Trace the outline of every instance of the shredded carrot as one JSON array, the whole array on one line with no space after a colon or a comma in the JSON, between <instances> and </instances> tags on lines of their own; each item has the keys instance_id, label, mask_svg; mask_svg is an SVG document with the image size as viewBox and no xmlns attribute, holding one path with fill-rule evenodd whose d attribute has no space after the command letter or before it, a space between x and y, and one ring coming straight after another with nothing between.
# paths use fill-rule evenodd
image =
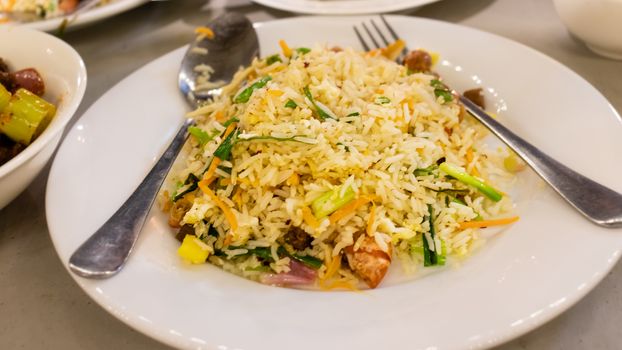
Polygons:
<instances>
[{"instance_id":1,"label":"shredded carrot","mask_svg":"<svg viewBox=\"0 0 622 350\"><path fill-rule=\"evenodd\" d=\"M375 219L375 212L376 206L374 202L372 200L372 206L368 220L367 224L366 231L369 236L372 236L373 232L373 227Z\"/></svg>"},{"instance_id":2,"label":"shredded carrot","mask_svg":"<svg viewBox=\"0 0 622 350\"><path fill-rule=\"evenodd\" d=\"M223 136L223 140L228 137L229 134L237 127L237 123L231 123L227 128L224 133Z\"/></svg>"},{"instance_id":3,"label":"shredded carrot","mask_svg":"<svg viewBox=\"0 0 622 350\"><path fill-rule=\"evenodd\" d=\"M299 184L299 176L297 173L293 173L286 181L286 184L290 186L295 186Z\"/></svg>"},{"instance_id":4,"label":"shredded carrot","mask_svg":"<svg viewBox=\"0 0 622 350\"><path fill-rule=\"evenodd\" d=\"M341 266L341 253L339 256L333 257L329 264L328 264L326 272L322 278L321 277L321 281L325 281L331 278L338 271L340 266Z\"/></svg>"},{"instance_id":5,"label":"shredded carrot","mask_svg":"<svg viewBox=\"0 0 622 350\"><path fill-rule=\"evenodd\" d=\"M237 178L236 181L237 182L241 184L244 184L248 186L251 186L251 183L249 179L247 178Z\"/></svg>"},{"instance_id":6,"label":"shredded carrot","mask_svg":"<svg viewBox=\"0 0 622 350\"><path fill-rule=\"evenodd\" d=\"M217 168L221 161L221 159L217 157L213 157L212 161L208 169L203 177L203 181L205 181L207 186L215 179L215 172Z\"/></svg>"},{"instance_id":7,"label":"shredded carrot","mask_svg":"<svg viewBox=\"0 0 622 350\"><path fill-rule=\"evenodd\" d=\"M240 207L241 209L242 205L241 191L239 190L238 189L232 197L232 199L236 204L239 209Z\"/></svg>"},{"instance_id":8,"label":"shredded carrot","mask_svg":"<svg viewBox=\"0 0 622 350\"><path fill-rule=\"evenodd\" d=\"M223 242L224 247L225 246L229 246L231 243L233 238L231 234L226 234L225 238Z\"/></svg>"},{"instance_id":9,"label":"shredded carrot","mask_svg":"<svg viewBox=\"0 0 622 350\"><path fill-rule=\"evenodd\" d=\"M377 94L383 94L384 92L384 90L380 88L375 91Z\"/></svg>"},{"instance_id":10,"label":"shredded carrot","mask_svg":"<svg viewBox=\"0 0 622 350\"><path fill-rule=\"evenodd\" d=\"M315 229L319 227L321 225L320 224L312 213L311 209L307 208L309 207L304 206L302 209L303 218L306 224L310 226Z\"/></svg>"},{"instance_id":11,"label":"shredded carrot","mask_svg":"<svg viewBox=\"0 0 622 350\"><path fill-rule=\"evenodd\" d=\"M394 42L390 44L385 48L381 49L382 55L391 60L395 60L399 55L405 47L405 43L403 39L399 39Z\"/></svg>"},{"instance_id":12,"label":"shredded carrot","mask_svg":"<svg viewBox=\"0 0 622 350\"><path fill-rule=\"evenodd\" d=\"M225 117L223 112L219 110L220 111L216 111L214 115L214 119L219 122L224 120L224 116Z\"/></svg>"},{"instance_id":13,"label":"shredded carrot","mask_svg":"<svg viewBox=\"0 0 622 350\"><path fill-rule=\"evenodd\" d=\"M468 148L465 156L467 161L470 163L473 161L474 157L474 156L472 148Z\"/></svg>"},{"instance_id":14,"label":"shredded carrot","mask_svg":"<svg viewBox=\"0 0 622 350\"><path fill-rule=\"evenodd\" d=\"M352 283L348 281L342 280L338 280L331 283L327 283L321 282L320 284L320 288L324 290L343 289L349 290L352 291L359 291L359 289Z\"/></svg>"},{"instance_id":15,"label":"shredded carrot","mask_svg":"<svg viewBox=\"0 0 622 350\"><path fill-rule=\"evenodd\" d=\"M329 218L331 224L333 224L349 214L353 213L356 209L372 200L369 196L362 196L357 199L351 202L342 208L334 212Z\"/></svg>"},{"instance_id":16,"label":"shredded carrot","mask_svg":"<svg viewBox=\"0 0 622 350\"><path fill-rule=\"evenodd\" d=\"M494 226L505 225L515 222L519 220L519 216L515 216L513 217L503 218L499 219L487 220L476 221L462 222L459 227L460 229L473 228L478 228Z\"/></svg>"},{"instance_id":17,"label":"shredded carrot","mask_svg":"<svg viewBox=\"0 0 622 350\"><path fill-rule=\"evenodd\" d=\"M224 178L220 180L220 184L224 186L229 185L231 183L231 179L229 178Z\"/></svg>"},{"instance_id":18,"label":"shredded carrot","mask_svg":"<svg viewBox=\"0 0 622 350\"><path fill-rule=\"evenodd\" d=\"M465 157L468 163L470 164L473 162L474 158L474 153L472 148L468 148L466 152ZM470 174L474 176L479 176L480 174L478 170L473 166L471 171Z\"/></svg>"},{"instance_id":19,"label":"shredded carrot","mask_svg":"<svg viewBox=\"0 0 622 350\"><path fill-rule=\"evenodd\" d=\"M285 57L289 58L292 56L292 52L293 53L291 49L283 39L281 39L280 41L279 39L279 44Z\"/></svg>"},{"instance_id":20,"label":"shredded carrot","mask_svg":"<svg viewBox=\"0 0 622 350\"><path fill-rule=\"evenodd\" d=\"M471 175L477 177L481 176L480 175L479 170L478 172L477 168L473 167L471 171Z\"/></svg>"},{"instance_id":21,"label":"shredded carrot","mask_svg":"<svg viewBox=\"0 0 622 350\"><path fill-rule=\"evenodd\" d=\"M268 94L275 97L278 97L284 94L284 91L280 90L268 90Z\"/></svg>"},{"instance_id":22,"label":"shredded carrot","mask_svg":"<svg viewBox=\"0 0 622 350\"><path fill-rule=\"evenodd\" d=\"M209 189L209 184L204 180L198 182L198 186L203 192L209 196L212 200L223 212L230 226L232 231L237 230L238 225L237 220L234 214L228 206L223 201L218 198L214 192Z\"/></svg>"},{"instance_id":23,"label":"shredded carrot","mask_svg":"<svg viewBox=\"0 0 622 350\"><path fill-rule=\"evenodd\" d=\"M208 27L204 26L200 26L200 27L195 28L195 33L199 35L203 35L209 39L213 39L215 35L212 29Z\"/></svg>"}]
</instances>

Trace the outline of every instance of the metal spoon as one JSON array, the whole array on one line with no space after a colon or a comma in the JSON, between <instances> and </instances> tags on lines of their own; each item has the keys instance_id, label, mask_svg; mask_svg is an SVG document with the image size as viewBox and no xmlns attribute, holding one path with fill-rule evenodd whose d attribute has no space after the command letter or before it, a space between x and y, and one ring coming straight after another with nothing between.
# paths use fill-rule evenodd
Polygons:
<instances>
[{"instance_id":1,"label":"metal spoon","mask_svg":"<svg viewBox=\"0 0 622 350\"><path fill-rule=\"evenodd\" d=\"M69 269L80 276L90 278L109 278L121 270L128 258L137 239L156 196L174 161L188 136L187 130L194 122L188 119L181 127L164 153L142 182L120 208L86 241L74 252L69 261ZM215 35L212 40L206 39L192 43L185 55L179 73L179 88L193 108L202 102L215 97L221 93L221 89L217 87L206 91L196 91L196 73L194 68L199 64L206 64L215 69L211 81L229 82L239 67L249 65L259 51L257 36L250 21L242 15L234 13L227 13L217 18L208 25L213 31ZM207 54L198 53L197 48L207 49Z\"/></svg>"}]
</instances>

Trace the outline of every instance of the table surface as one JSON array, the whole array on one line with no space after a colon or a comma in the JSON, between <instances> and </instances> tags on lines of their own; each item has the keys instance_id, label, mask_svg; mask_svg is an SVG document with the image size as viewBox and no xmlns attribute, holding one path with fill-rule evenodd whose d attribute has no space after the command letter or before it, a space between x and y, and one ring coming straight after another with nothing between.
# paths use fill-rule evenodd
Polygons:
<instances>
[{"instance_id":1,"label":"table surface","mask_svg":"<svg viewBox=\"0 0 622 350\"><path fill-rule=\"evenodd\" d=\"M131 329L94 303L69 276L55 252L47 231L44 201L49 164L32 185L11 204L0 211L0 348L5 349L169 349L163 345ZM193 28L206 22L226 9L242 12L255 22L294 16L290 13L270 9L242 0L185 0L181 1L155 1L106 21L68 33L63 38L82 55L88 70L89 79L86 94L74 121L105 92L130 73L163 54L188 42L193 36ZM601 58L591 53L582 43L570 36L557 16L551 0L444 0L418 9L401 12L406 15L432 18L460 24L498 34L534 48L552 57L575 71L596 87L618 111L622 111L622 62ZM501 346L496 350L537 349L620 349L619 325L622 321L622 297L622 265L618 264L597 287L575 306L547 324L521 337Z\"/></svg>"}]
</instances>

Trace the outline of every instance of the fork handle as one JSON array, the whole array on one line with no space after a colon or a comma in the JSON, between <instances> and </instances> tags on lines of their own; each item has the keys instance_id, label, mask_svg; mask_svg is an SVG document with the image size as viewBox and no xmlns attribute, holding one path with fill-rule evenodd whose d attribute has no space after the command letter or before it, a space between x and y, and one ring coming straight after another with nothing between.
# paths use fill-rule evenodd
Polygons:
<instances>
[{"instance_id":1,"label":"fork handle","mask_svg":"<svg viewBox=\"0 0 622 350\"><path fill-rule=\"evenodd\" d=\"M460 102L465 106L466 110L482 123L516 153L545 181L563 198L587 218L598 225L611 228L622 227L622 195L576 172L552 158L506 128L465 97L460 96Z\"/></svg>"},{"instance_id":2,"label":"fork handle","mask_svg":"<svg viewBox=\"0 0 622 350\"><path fill-rule=\"evenodd\" d=\"M71 255L69 262L69 269L82 277L91 278L108 278L115 274L122 268L130 254L142 228L160 187L188 136L187 129L193 124L193 120L187 120L179 130L166 150L148 174L136 189L117 211L86 241Z\"/></svg>"}]
</instances>

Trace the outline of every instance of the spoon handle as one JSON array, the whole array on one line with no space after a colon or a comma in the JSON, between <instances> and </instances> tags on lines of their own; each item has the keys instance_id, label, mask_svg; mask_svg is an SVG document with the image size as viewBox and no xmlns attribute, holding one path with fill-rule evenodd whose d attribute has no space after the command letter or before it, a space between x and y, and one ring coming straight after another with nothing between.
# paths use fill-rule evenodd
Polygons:
<instances>
[{"instance_id":1,"label":"spoon handle","mask_svg":"<svg viewBox=\"0 0 622 350\"><path fill-rule=\"evenodd\" d=\"M120 208L86 241L74 252L69 261L69 268L78 275L89 278L107 278L117 273L124 265L137 239L156 196L165 178L188 136L187 130L194 122L187 119L179 130L166 150L141 183Z\"/></svg>"},{"instance_id":2,"label":"spoon handle","mask_svg":"<svg viewBox=\"0 0 622 350\"><path fill-rule=\"evenodd\" d=\"M611 228L622 227L622 195L572 170L544 153L506 128L465 97L460 96L460 101L465 107L468 112L481 122L514 151L544 180L552 187L569 203L592 222L598 225Z\"/></svg>"}]
</instances>

